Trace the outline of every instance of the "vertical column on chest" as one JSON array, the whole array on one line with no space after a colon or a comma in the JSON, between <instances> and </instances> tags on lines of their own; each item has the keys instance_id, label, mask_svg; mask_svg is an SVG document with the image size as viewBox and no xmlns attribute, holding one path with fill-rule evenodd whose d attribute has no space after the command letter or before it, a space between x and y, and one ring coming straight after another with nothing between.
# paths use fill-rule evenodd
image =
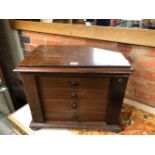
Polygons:
<instances>
[{"instance_id":1,"label":"vertical column on chest","mask_svg":"<svg viewBox=\"0 0 155 155\"><path fill-rule=\"evenodd\" d=\"M109 98L107 110L106 119L107 124L111 124L118 125L119 123L119 117L121 110L122 105L126 87L128 79L128 76L123 76L125 77L111 77L110 83L109 94Z\"/></svg>"},{"instance_id":2,"label":"vertical column on chest","mask_svg":"<svg viewBox=\"0 0 155 155\"><path fill-rule=\"evenodd\" d=\"M36 122L40 123L44 122L44 120L42 108L40 103L40 99L38 89L35 75L31 74L22 74L23 84L24 82L25 91L29 104L31 110L32 116L33 121L31 122Z\"/></svg>"}]
</instances>

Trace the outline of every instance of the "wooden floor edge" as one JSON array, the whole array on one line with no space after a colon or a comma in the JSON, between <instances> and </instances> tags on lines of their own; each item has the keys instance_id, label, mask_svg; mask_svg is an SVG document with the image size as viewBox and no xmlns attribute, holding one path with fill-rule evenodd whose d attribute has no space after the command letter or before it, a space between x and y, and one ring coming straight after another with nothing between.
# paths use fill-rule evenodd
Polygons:
<instances>
[{"instance_id":1,"label":"wooden floor edge","mask_svg":"<svg viewBox=\"0 0 155 155\"><path fill-rule=\"evenodd\" d=\"M8 119L13 123L13 127L14 125L17 126L19 128L21 129L19 130L23 130L21 131L29 135L34 135L34 132L33 131L29 129L24 126L10 115L9 114ZM15 128L15 130L16 130L16 129Z\"/></svg>"},{"instance_id":2,"label":"wooden floor edge","mask_svg":"<svg viewBox=\"0 0 155 155\"><path fill-rule=\"evenodd\" d=\"M91 26L87 26L78 24L74 24L54 23L48 23L31 21L27 21L9 20L11 27L16 30L22 30L35 32L51 34L55 34L60 35L74 37L90 39L93 39L107 41L127 44L144 46L155 47L155 41L154 43L155 37L155 31L150 29L131 28L121 27L100 26L95 26L97 25Z\"/></svg>"}]
</instances>

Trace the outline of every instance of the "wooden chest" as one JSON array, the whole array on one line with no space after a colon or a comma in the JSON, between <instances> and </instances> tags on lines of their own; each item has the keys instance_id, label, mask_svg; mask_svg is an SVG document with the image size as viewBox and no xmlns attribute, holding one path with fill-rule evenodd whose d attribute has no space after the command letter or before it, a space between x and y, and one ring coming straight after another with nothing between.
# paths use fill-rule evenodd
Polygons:
<instances>
[{"instance_id":1,"label":"wooden chest","mask_svg":"<svg viewBox=\"0 0 155 155\"><path fill-rule=\"evenodd\" d=\"M128 77L131 72L131 68L129 63L121 53L107 50L101 48L97 48L82 46L42 46L44 45L38 47L27 57L23 60L15 70L16 71L21 73L31 111L33 120L29 127L33 128L52 127L68 128L109 129L117 131L119 128L119 116L125 91Z\"/></svg>"}]
</instances>

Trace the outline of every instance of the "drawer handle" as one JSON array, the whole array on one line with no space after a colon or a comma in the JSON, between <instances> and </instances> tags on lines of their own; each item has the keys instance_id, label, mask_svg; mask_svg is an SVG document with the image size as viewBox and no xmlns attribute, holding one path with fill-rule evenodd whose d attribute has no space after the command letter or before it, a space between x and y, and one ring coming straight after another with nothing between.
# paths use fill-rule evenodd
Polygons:
<instances>
[{"instance_id":1,"label":"drawer handle","mask_svg":"<svg viewBox=\"0 0 155 155\"><path fill-rule=\"evenodd\" d=\"M78 86L78 82L76 81L71 81L71 86L74 87Z\"/></svg>"},{"instance_id":2,"label":"drawer handle","mask_svg":"<svg viewBox=\"0 0 155 155\"><path fill-rule=\"evenodd\" d=\"M77 119L78 117L79 116L75 113L73 113L72 116L73 119Z\"/></svg>"},{"instance_id":3,"label":"drawer handle","mask_svg":"<svg viewBox=\"0 0 155 155\"><path fill-rule=\"evenodd\" d=\"M73 103L72 106L73 109L75 109L79 106L75 103Z\"/></svg>"},{"instance_id":4,"label":"drawer handle","mask_svg":"<svg viewBox=\"0 0 155 155\"><path fill-rule=\"evenodd\" d=\"M71 95L72 98L77 98L78 97L77 93L73 92Z\"/></svg>"},{"instance_id":5,"label":"drawer handle","mask_svg":"<svg viewBox=\"0 0 155 155\"><path fill-rule=\"evenodd\" d=\"M119 83L122 83L123 81L122 77L121 79L120 77L118 80Z\"/></svg>"}]
</instances>

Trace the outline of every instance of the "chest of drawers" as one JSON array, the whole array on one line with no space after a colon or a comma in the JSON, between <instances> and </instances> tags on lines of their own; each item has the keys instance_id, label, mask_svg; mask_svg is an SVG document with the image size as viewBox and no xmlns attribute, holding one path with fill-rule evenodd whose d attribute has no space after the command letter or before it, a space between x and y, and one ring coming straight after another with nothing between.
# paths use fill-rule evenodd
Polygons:
<instances>
[{"instance_id":1,"label":"chest of drawers","mask_svg":"<svg viewBox=\"0 0 155 155\"><path fill-rule=\"evenodd\" d=\"M131 68L129 62L125 59L121 53L105 50L100 48L96 48L83 46L39 46L27 57L23 60L15 70L15 71L20 72L22 77L33 119L30 127L34 128L51 127L67 128L100 129L110 129L115 131L119 131L119 117L128 77L131 72Z\"/></svg>"}]
</instances>

